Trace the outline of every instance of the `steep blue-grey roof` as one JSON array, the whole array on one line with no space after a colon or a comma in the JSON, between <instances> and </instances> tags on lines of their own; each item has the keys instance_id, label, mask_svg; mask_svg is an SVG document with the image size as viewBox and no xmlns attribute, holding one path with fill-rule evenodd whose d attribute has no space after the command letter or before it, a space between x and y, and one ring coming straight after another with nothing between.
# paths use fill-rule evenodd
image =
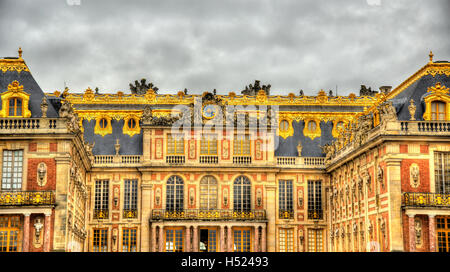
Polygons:
<instances>
[{"instance_id":1,"label":"steep blue-grey roof","mask_svg":"<svg viewBox=\"0 0 450 272\"><path fill-rule=\"evenodd\" d=\"M19 72L14 70L15 71L10 71L2 72L0 69L0 94L8 90L8 85L17 80L24 88L24 92L30 94L29 107L30 112L31 110L31 117L41 117L42 115L40 106L42 101L42 99L45 95L29 71L23 71ZM58 113L57 112L51 103L48 103L47 117L57 117ZM0 105L1 108L1 102Z\"/></svg>"},{"instance_id":2,"label":"steep blue-grey roof","mask_svg":"<svg viewBox=\"0 0 450 272\"><path fill-rule=\"evenodd\" d=\"M96 122L95 120L83 120L84 134L84 141L91 143L95 142L95 145L93 149L93 155L115 155L115 148L116 140L119 139L120 148L119 155L143 155L142 140L143 140L142 127L140 134L136 134L131 137L128 135L123 133L124 120L120 120L118 121L113 119L111 122L112 129L112 133L104 136L98 134L94 134L94 129Z\"/></svg>"}]
</instances>

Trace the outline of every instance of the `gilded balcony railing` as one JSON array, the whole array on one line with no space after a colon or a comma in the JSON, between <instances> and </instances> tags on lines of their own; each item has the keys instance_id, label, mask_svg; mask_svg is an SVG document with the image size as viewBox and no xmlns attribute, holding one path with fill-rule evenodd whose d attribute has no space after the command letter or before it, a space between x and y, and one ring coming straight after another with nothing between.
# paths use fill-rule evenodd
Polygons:
<instances>
[{"instance_id":1,"label":"gilded balcony railing","mask_svg":"<svg viewBox=\"0 0 450 272\"><path fill-rule=\"evenodd\" d=\"M0 206L13 206L34 205L55 205L55 195L53 191L0 191Z\"/></svg>"},{"instance_id":2,"label":"gilded balcony railing","mask_svg":"<svg viewBox=\"0 0 450 272\"><path fill-rule=\"evenodd\" d=\"M279 218L282 219L293 219L294 217L294 211L292 210L279 210Z\"/></svg>"},{"instance_id":3,"label":"gilded balcony railing","mask_svg":"<svg viewBox=\"0 0 450 272\"><path fill-rule=\"evenodd\" d=\"M254 221L262 220L266 220L266 214L265 210L252 210L246 211L224 210L217 209L213 210L190 209L182 210L172 210L156 209L152 211L152 220L217 220L234 220L241 221L256 220Z\"/></svg>"},{"instance_id":4,"label":"gilded balcony railing","mask_svg":"<svg viewBox=\"0 0 450 272\"><path fill-rule=\"evenodd\" d=\"M308 219L316 220L320 220L323 219L323 210L308 210Z\"/></svg>"},{"instance_id":5,"label":"gilded balcony railing","mask_svg":"<svg viewBox=\"0 0 450 272\"><path fill-rule=\"evenodd\" d=\"M402 202L403 206L422 207L450 207L450 194L427 193L405 192L403 194L403 198Z\"/></svg>"},{"instance_id":6,"label":"gilded balcony railing","mask_svg":"<svg viewBox=\"0 0 450 272\"><path fill-rule=\"evenodd\" d=\"M123 212L123 218L137 218L137 210L135 209L124 209Z\"/></svg>"},{"instance_id":7,"label":"gilded balcony railing","mask_svg":"<svg viewBox=\"0 0 450 272\"><path fill-rule=\"evenodd\" d=\"M109 217L109 210L105 209L95 209L93 215L95 220L96 219L108 219Z\"/></svg>"}]
</instances>

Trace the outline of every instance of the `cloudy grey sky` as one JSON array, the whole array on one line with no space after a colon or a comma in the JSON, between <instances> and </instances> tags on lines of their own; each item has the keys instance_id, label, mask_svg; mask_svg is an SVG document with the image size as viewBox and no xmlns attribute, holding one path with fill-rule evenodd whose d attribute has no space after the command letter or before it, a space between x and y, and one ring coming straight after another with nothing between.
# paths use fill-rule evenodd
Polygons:
<instances>
[{"instance_id":1,"label":"cloudy grey sky","mask_svg":"<svg viewBox=\"0 0 450 272\"><path fill-rule=\"evenodd\" d=\"M63 89L65 81L72 92L82 92L88 87L98 86L101 92L129 91L128 83L144 77L152 81L165 94L188 88L191 94L215 89L222 95L234 90L238 95L244 87L257 79L263 84L271 84L273 94L286 94L303 89L306 94L314 95L321 89L328 90L338 88L340 94L358 93L361 83L376 89L383 85L396 86L427 63L429 50L433 50L436 60L450 60L449 18L450 0L338 0L291 1L279 0L228 1L198 0L120 1L68 0L48 1L0 0L0 56L17 56L17 47L22 46L23 55L35 78L46 93Z\"/></svg>"}]
</instances>

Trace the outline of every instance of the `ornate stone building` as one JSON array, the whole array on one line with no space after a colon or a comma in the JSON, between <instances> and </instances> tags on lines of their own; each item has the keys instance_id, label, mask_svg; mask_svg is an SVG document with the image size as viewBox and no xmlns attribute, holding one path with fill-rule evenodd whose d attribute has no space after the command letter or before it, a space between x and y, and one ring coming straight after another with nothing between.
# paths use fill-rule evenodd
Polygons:
<instances>
[{"instance_id":1,"label":"ornate stone building","mask_svg":"<svg viewBox=\"0 0 450 272\"><path fill-rule=\"evenodd\" d=\"M270 95L270 85L250 84L238 95L232 91L227 95L206 92L201 95L189 95L186 90L173 95L157 93L156 87L143 81L130 86L133 93L102 94L89 88L83 93L64 92L44 93L34 79L19 50L19 57L0 58L0 151L2 155L0 203L0 251L144 251L158 252L163 251L304 252L327 251L450 251L450 62L434 61L431 52L429 62L396 88L382 87L378 93L362 86L360 95L338 96L321 91L315 96L289 94L285 96Z\"/></svg>"}]
</instances>

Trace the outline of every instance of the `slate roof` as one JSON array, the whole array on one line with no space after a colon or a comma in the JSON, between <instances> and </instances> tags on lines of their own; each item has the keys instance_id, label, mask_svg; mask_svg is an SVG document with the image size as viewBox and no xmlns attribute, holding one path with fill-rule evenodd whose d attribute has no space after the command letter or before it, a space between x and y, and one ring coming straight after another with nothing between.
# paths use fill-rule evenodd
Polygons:
<instances>
[{"instance_id":1,"label":"slate roof","mask_svg":"<svg viewBox=\"0 0 450 272\"><path fill-rule=\"evenodd\" d=\"M30 94L29 109L32 115L31 116L32 118L41 117L42 113L40 107L42 99L45 95L29 71L23 71L19 72L15 71L10 71L2 72L0 69L0 94L8 90L8 85L17 80L19 84L24 86L24 91ZM51 103L49 103L47 114L48 117L59 117L57 112ZM17 59L15 58L7 58L10 59ZM0 105L1 108L1 102Z\"/></svg>"}]
</instances>

